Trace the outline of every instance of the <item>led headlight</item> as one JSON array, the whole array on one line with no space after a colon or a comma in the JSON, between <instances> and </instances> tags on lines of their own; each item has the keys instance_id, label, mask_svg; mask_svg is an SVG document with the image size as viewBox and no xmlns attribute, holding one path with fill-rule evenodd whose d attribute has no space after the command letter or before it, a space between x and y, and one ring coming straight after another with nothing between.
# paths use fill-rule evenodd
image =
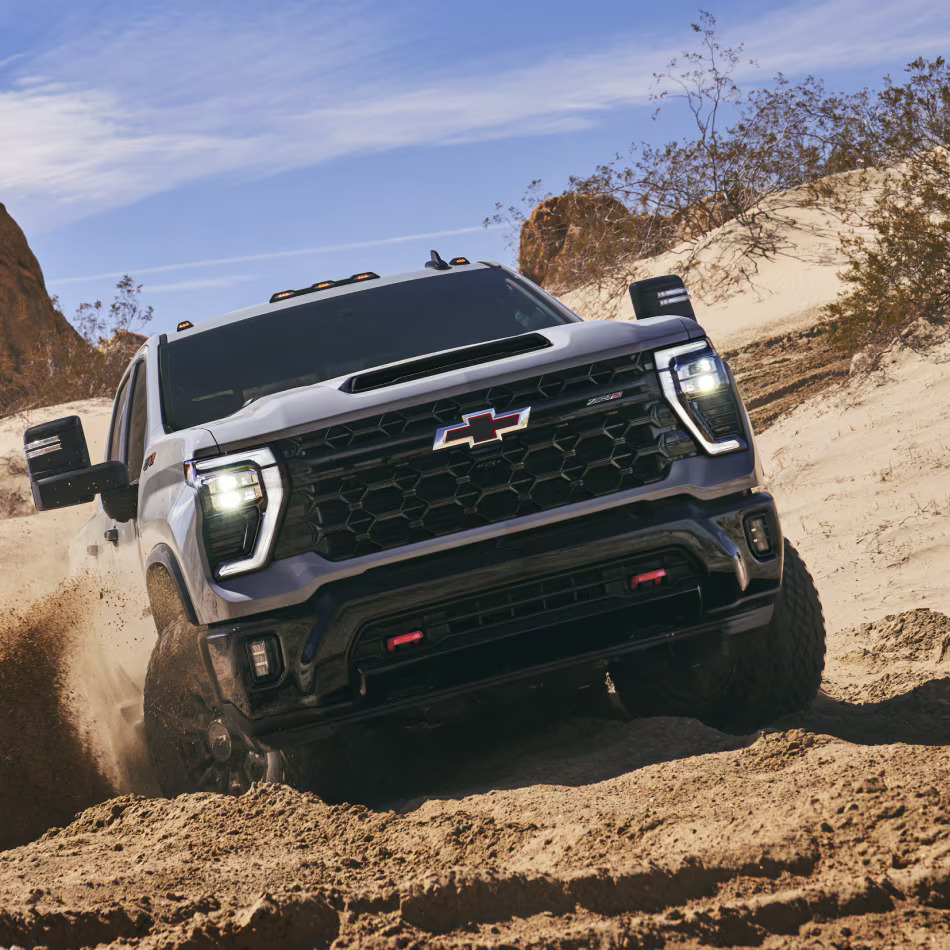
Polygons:
<instances>
[{"instance_id":1,"label":"led headlight","mask_svg":"<svg viewBox=\"0 0 950 950\"><path fill-rule=\"evenodd\" d=\"M674 360L675 373L680 392L687 396L695 396L708 393L718 389L727 382L724 372L718 357L700 355L700 357L691 359L687 357Z\"/></svg>"},{"instance_id":2,"label":"led headlight","mask_svg":"<svg viewBox=\"0 0 950 950\"><path fill-rule=\"evenodd\" d=\"M257 449L246 452L189 462L185 466L186 479L199 493L204 514L203 533L206 552L218 579L258 569L266 562L273 544L284 491L281 477L274 454L268 449Z\"/></svg>"},{"instance_id":3,"label":"led headlight","mask_svg":"<svg viewBox=\"0 0 950 950\"><path fill-rule=\"evenodd\" d=\"M216 511L232 511L248 505L255 505L264 498L257 467L248 465L244 467L229 470L221 474L198 475L199 482L208 488L212 505Z\"/></svg>"},{"instance_id":4,"label":"led headlight","mask_svg":"<svg viewBox=\"0 0 950 950\"><path fill-rule=\"evenodd\" d=\"M708 453L715 455L736 451L746 447L737 397L724 364L709 341L705 339L655 352L655 359L662 389L667 400L691 434Z\"/></svg>"}]
</instances>

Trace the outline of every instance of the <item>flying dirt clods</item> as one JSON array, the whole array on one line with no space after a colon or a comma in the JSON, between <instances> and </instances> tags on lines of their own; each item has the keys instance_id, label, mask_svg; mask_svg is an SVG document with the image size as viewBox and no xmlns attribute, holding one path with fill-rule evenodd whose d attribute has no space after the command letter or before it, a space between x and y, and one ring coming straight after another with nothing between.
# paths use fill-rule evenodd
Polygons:
<instances>
[{"instance_id":1,"label":"flying dirt clods","mask_svg":"<svg viewBox=\"0 0 950 950\"><path fill-rule=\"evenodd\" d=\"M113 789L90 752L89 744L72 712L67 681L69 663L77 648L77 636L97 594L76 582L20 612L4 604L0 640L0 849L32 840L52 825L69 822L77 811L110 795Z\"/></svg>"}]
</instances>

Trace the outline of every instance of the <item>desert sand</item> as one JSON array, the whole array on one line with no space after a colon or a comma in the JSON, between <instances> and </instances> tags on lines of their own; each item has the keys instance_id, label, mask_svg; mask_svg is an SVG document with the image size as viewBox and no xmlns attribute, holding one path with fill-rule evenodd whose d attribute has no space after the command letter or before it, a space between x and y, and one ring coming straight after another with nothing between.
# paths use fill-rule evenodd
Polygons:
<instances>
[{"instance_id":1,"label":"desert sand","mask_svg":"<svg viewBox=\"0 0 950 950\"><path fill-rule=\"evenodd\" d=\"M844 204L850 205L849 213L836 213L809 206L807 189L795 189L763 204L777 220L776 247L766 255L739 260L729 249L735 247L741 228L733 221L711 231L700 240L695 255L698 272L714 288L722 271L727 274L725 293L712 290L704 297L691 286L694 307L708 333L721 351L736 349L761 338L801 330L820 320L820 309L835 298L843 287L838 274L847 262L838 245L842 233L866 237L870 234L860 221L860 214L869 207L881 184L881 172L872 170L842 174L825 180L836 185ZM608 288L583 287L563 295L565 303L588 318L628 321L635 318L628 293L612 294ZM684 244L670 251L637 263L636 280L672 273L687 259L693 245Z\"/></svg>"},{"instance_id":2,"label":"desert sand","mask_svg":"<svg viewBox=\"0 0 950 950\"><path fill-rule=\"evenodd\" d=\"M312 795L279 785L258 785L238 799L205 794L165 800L146 794L118 794L137 777L109 767L109 750L67 687L74 656L92 634L113 622L112 637L128 635L116 616L132 617L142 605L88 576L61 582L67 536L84 514L20 515L0 521L5 619L0 630L0 698L8 725L0 738L2 831L8 850L0 853L0 946L185 948L434 947L933 947L950 946L950 522L950 342L920 333L892 349L877 370L800 404L759 439L769 487L778 499L786 530L815 575L829 627L829 650L822 692L812 708L749 736L730 736L683 719L594 719L526 709L517 729L508 718L482 720L366 745L364 786L349 804L328 806ZM789 274L764 311L747 304L724 332L765 334L802 313L800 288L813 277ZM0 456L15 444L16 421L4 421ZM98 402L79 409L102 422L108 409ZM8 475L2 486L22 489L22 476Z\"/></svg>"}]
</instances>

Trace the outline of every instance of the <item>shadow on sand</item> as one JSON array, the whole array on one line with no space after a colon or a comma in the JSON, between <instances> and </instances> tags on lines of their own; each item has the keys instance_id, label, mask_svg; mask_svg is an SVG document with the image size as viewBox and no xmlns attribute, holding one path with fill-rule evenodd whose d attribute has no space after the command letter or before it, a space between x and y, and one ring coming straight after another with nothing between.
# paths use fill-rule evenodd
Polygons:
<instances>
[{"instance_id":1,"label":"shadow on sand","mask_svg":"<svg viewBox=\"0 0 950 950\"><path fill-rule=\"evenodd\" d=\"M690 719L664 717L623 720L621 713L612 718L572 715L569 710L553 708L533 709L529 706L513 710L493 710L426 731L387 730L357 740L361 746L357 760L368 765L368 776L361 767L361 787L350 790L347 799L376 808L412 809L429 798L444 799L541 784L577 786L601 782L653 764L746 747L757 741L762 732L741 736L728 735ZM809 710L777 720L766 731L781 732L797 728L862 745L892 744L950 745L950 677L930 680L905 693L879 702L860 704L838 700L822 692Z\"/></svg>"}]
</instances>

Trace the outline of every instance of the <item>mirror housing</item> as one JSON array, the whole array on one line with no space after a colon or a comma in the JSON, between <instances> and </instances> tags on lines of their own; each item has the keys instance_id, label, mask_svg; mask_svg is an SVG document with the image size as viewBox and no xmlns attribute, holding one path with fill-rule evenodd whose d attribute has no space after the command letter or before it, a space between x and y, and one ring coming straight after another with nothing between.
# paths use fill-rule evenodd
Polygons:
<instances>
[{"instance_id":1,"label":"mirror housing","mask_svg":"<svg viewBox=\"0 0 950 950\"><path fill-rule=\"evenodd\" d=\"M633 282L628 286L636 320L640 320L663 315L675 315L696 319L687 288L680 277L672 274Z\"/></svg>"},{"instance_id":2,"label":"mirror housing","mask_svg":"<svg viewBox=\"0 0 950 950\"><path fill-rule=\"evenodd\" d=\"M138 492L138 485L127 485L121 487L103 490L100 495L103 508L107 515L116 522L125 523L135 518L137 514Z\"/></svg>"},{"instance_id":3,"label":"mirror housing","mask_svg":"<svg viewBox=\"0 0 950 950\"><path fill-rule=\"evenodd\" d=\"M127 488L130 482L127 467L123 462L113 461L91 466L82 424L77 415L30 427L24 434L24 446L34 503L38 510L42 511L92 502L97 494Z\"/></svg>"}]
</instances>

